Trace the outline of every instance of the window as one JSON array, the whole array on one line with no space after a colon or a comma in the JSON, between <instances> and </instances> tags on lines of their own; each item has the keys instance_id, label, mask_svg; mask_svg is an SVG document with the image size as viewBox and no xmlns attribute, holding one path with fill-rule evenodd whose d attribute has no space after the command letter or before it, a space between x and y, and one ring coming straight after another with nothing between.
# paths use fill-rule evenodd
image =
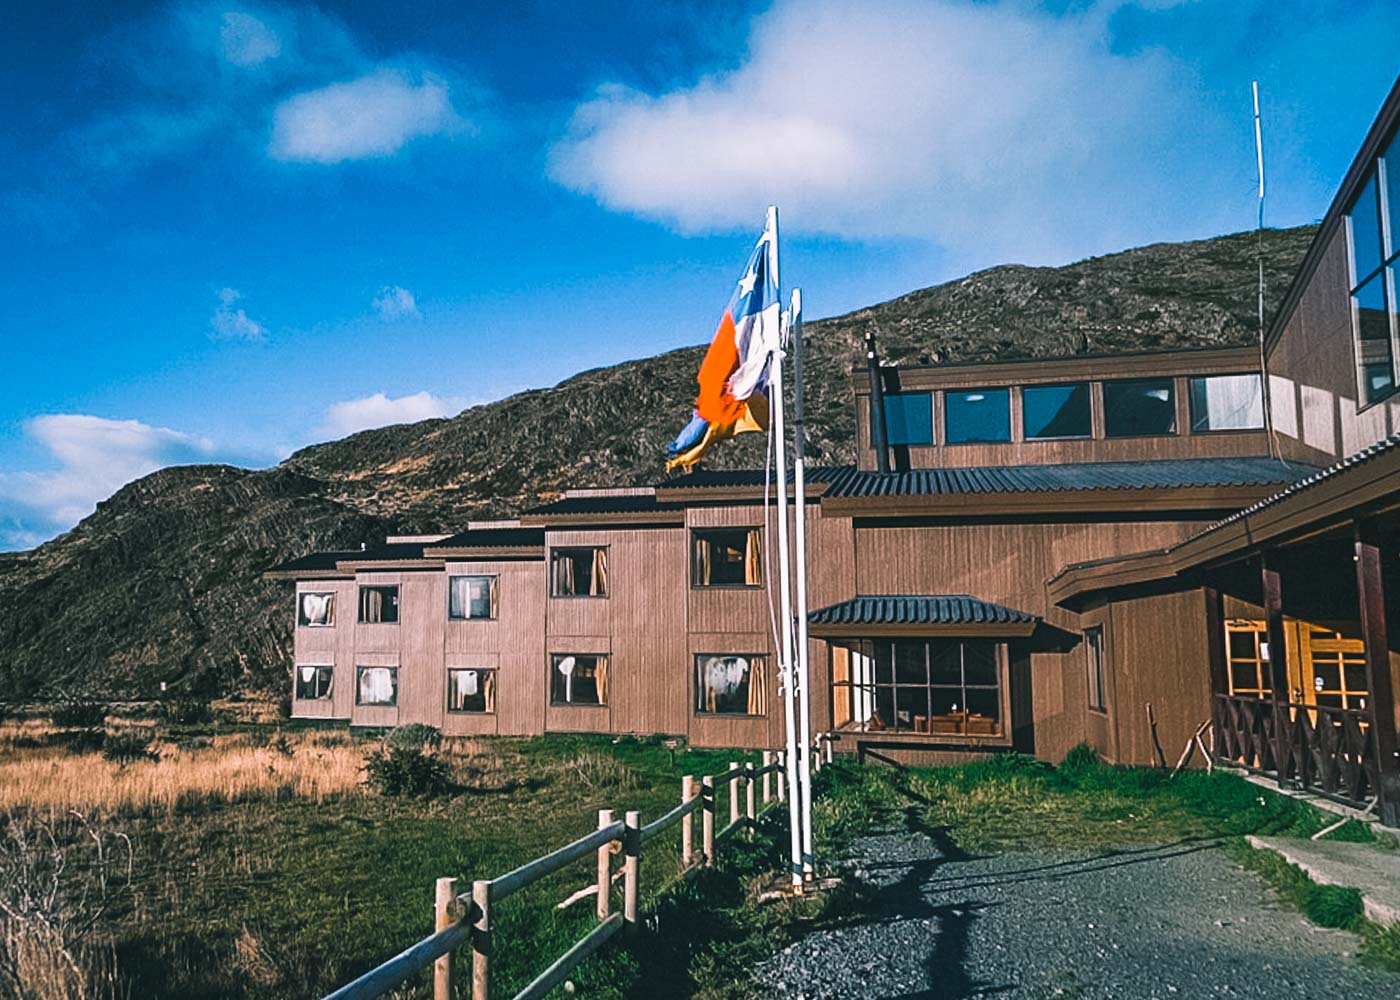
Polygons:
<instances>
[{"instance_id":1,"label":"window","mask_svg":"<svg viewBox=\"0 0 1400 1000\"><path fill-rule=\"evenodd\" d=\"M927 446L933 444L932 411L931 393L926 392L910 392L906 393L889 393L884 396L884 405L886 420L887 443L892 446Z\"/></svg>"},{"instance_id":2,"label":"window","mask_svg":"<svg viewBox=\"0 0 1400 1000\"><path fill-rule=\"evenodd\" d=\"M296 668L295 698L299 700L317 700L330 698L333 679L333 667L325 665L301 665Z\"/></svg>"},{"instance_id":3,"label":"window","mask_svg":"<svg viewBox=\"0 0 1400 1000\"><path fill-rule=\"evenodd\" d=\"M607 549L600 547L554 548L551 553L551 594L556 597L607 597Z\"/></svg>"},{"instance_id":4,"label":"window","mask_svg":"<svg viewBox=\"0 0 1400 1000\"><path fill-rule=\"evenodd\" d=\"M696 530L693 535L692 556L692 585L696 587L759 587L762 583L761 528L742 528L717 530Z\"/></svg>"},{"instance_id":5,"label":"window","mask_svg":"<svg viewBox=\"0 0 1400 1000\"><path fill-rule=\"evenodd\" d=\"M450 576L449 581L449 619L456 620L479 619L494 619L498 617L497 576Z\"/></svg>"},{"instance_id":6,"label":"window","mask_svg":"<svg viewBox=\"0 0 1400 1000\"><path fill-rule=\"evenodd\" d=\"M306 627L325 627L334 625L334 604L335 594L331 592L306 592L298 594L298 625Z\"/></svg>"},{"instance_id":7,"label":"window","mask_svg":"<svg viewBox=\"0 0 1400 1000\"><path fill-rule=\"evenodd\" d=\"M1152 378L1104 382L1103 386L1105 431L1107 437L1157 436L1176 434L1174 380L1170 378Z\"/></svg>"},{"instance_id":8,"label":"window","mask_svg":"<svg viewBox=\"0 0 1400 1000\"><path fill-rule=\"evenodd\" d=\"M948 444L979 442L1010 442L1009 390L1005 389L984 389L958 392L950 391L945 393L945 416L946 438Z\"/></svg>"},{"instance_id":9,"label":"window","mask_svg":"<svg viewBox=\"0 0 1400 1000\"><path fill-rule=\"evenodd\" d=\"M1188 382L1191 429L1193 433L1238 430L1256 430L1264 428L1261 381L1257 374L1246 374L1193 377Z\"/></svg>"},{"instance_id":10,"label":"window","mask_svg":"<svg viewBox=\"0 0 1400 1000\"><path fill-rule=\"evenodd\" d=\"M761 655L702 654L695 657L696 679L696 713L701 714L742 715L763 715L766 711L766 657Z\"/></svg>"},{"instance_id":11,"label":"window","mask_svg":"<svg viewBox=\"0 0 1400 1000\"><path fill-rule=\"evenodd\" d=\"M1086 657L1086 664L1088 699L1088 706L1092 711L1107 712L1104 677L1103 646L1103 635L1101 626L1084 630L1084 645Z\"/></svg>"},{"instance_id":12,"label":"window","mask_svg":"<svg viewBox=\"0 0 1400 1000\"><path fill-rule=\"evenodd\" d=\"M603 655L585 654L556 654L552 657L551 672L551 704L562 705L602 706L607 704L607 657Z\"/></svg>"},{"instance_id":13,"label":"window","mask_svg":"<svg viewBox=\"0 0 1400 1000\"><path fill-rule=\"evenodd\" d=\"M1377 162L1375 172L1362 189L1347 216L1351 249L1353 321L1359 399L1364 406L1390 396L1396 389L1396 338L1400 336L1400 319L1397 315L1396 292L1396 273L1400 265L1400 254L1394 229L1400 222L1400 145L1392 140L1391 147Z\"/></svg>"},{"instance_id":14,"label":"window","mask_svg":"<svg viewBox=\"0 0 1400 1000\"><path fill-rule=\"evenodd\" d=\"M1089 385L1085 383L1024 387L1022 391L1024 436L1025 440L1090 437L1092 432Z\"/></svg>"},{"instance_id":15,"label":"window","mask_svg":"<svg viewBox=\"0 0 1400 1000\"><path fill-rule=\"evenodd\" d=\"M496 673L494 669L473 668L449 668L448 673L447 698L447 711L455 713L490 714L495 712Z\"/></svg>"},{"instance_id":16,"label":"window","mask_svg":"<svg viewBox=\"0 0 1400 1000\"><path fill-rule=\"evenodd\" d=\"M364 624L385 623L397 623L399 619L399 586L362 586L359 590L359 622Z\"/></svg>"},{"instance_id":17,"label":"window","mask_svg":"<svg viewBox=\"0 0 1400 1000\"><path fill-rule=\"evenodd\" d=\"M397 680L398 668L381 666L361 666L357 668L356 704L363 706L395 706L397 702L398 685Z\"/></svg>"},{"instance_id":18,"label":"window","mask_svg":"<svg viewBox=\"0 0 1400 1000\"><path fill-rule=\"evenodd\" d=\"M1267 630L1264 622L1240 619L1232 619L1225 622L1227 669L1231 694L1259 698L1271 698L1272 690Z\"/></svg>"},{"instance_id":19,"label":"window","mask_svg":"<svg viewBox=\"0 0 1400 1000\"><path fill-rule=\"evenodd\" d=\"M991 639L866 640L832 648L833 700L837 724L863 731L911 732L940 736L995 736L1001 733L1001 687L1005 645Z\"/></svg>"}]
</instances>

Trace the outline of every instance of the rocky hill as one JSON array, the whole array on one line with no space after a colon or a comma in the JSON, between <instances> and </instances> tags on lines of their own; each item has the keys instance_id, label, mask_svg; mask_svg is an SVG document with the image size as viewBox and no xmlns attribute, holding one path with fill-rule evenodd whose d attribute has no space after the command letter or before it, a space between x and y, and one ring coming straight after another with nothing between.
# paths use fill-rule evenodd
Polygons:
<instances>
[{"instance_id":1,"label":"rocky hill","mask_svg":"<svg viewBox=\"0 0 1400 1000\"><path fill-rule=\"evenodd\" d=\"M153 692L165 680L176 690L210 693L238 688L284 689L290 657L291 612L285 585L264 582L259 573L276 562L321 548L352 548L392 531L451 531L468 518L509 514L569 487L631 484L660 478L665 445L686 418L703 345L579 374L550 389L533 390L444 419L369 431L299 451L275 469L253 471L214 465L166 469L124 487L73 530L29 552L0 555L0 700L78 687L135 695ZM862 359L862 337L873 327L886 358L907 362L1005 359L1253 343L1255 332L1256 241L1253 232L1188 243L1153 245L1056 268L1000 266L807 327L809 455L822 463L854 460L854 421L848 372ZM1265 257L1270 306L1280 300L1315 230L1303 227L1266 232ZM762 464L762 442L752 435L722 447L715 459L720 467Z\"/></svg>"}]
</instances>

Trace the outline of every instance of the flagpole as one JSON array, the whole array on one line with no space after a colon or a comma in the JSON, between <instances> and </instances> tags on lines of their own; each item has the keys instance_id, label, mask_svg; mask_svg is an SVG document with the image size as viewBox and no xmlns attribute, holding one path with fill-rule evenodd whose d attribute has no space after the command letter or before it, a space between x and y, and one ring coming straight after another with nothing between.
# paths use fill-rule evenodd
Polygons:
<instances>
[{"instance_id":1,"label":"flagpole","mask_svg":"<svg viewBox=\"0 0 1400 1000\"><path fill-rule=\"evenodd\" d=\"M808 881L814 877L814 858L812 834L811 758L813 749L812 740L808 618L805 479L805 431L803 401L803 355L801 290L795 287L792 293L791 329L794 375L794 469L796 533L796 635L801 742L803 749L800 765L800 783L803 875Z\"/></svg>"},{"instance_id":2,"label":"flagpole","mask_svg":"<svg viewBox=\"0 0 1400 1000\"><path fill-rule=\"evenodd\" d=\"M802 752L798 746L794 689L791 581L787 507L788 501L784 417L783 350L780 335L771 368L771 412L775 458L779 562L781 671L785 717L785 761L787 773L792 875L793 888L800 893L802 889L802 832L799 783L799 762ZM780 289L778 262L778 219L776 206L769 206L765 230L768 234L771 276L775 289Z\"/></svg>"}]
</instances>

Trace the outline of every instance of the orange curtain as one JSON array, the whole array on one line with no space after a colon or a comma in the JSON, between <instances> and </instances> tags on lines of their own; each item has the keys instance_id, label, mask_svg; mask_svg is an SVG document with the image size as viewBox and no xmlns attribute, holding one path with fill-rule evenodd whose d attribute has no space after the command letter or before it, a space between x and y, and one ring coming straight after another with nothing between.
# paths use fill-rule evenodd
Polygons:
<instances>
[{"instance_id":1,"label":"orange curtain","mask_svg":"<svg viewBox=\"0 0 1400 1000\"><path fill-rule=\"evenodd\" d=\"M608 592L607 583L606 549L601 548L594 550L592 580L589 594L596 596L606 596Z\"/></svg>"},{"instance_id":2,"label":"orange curtain","mask_svg":"<svg viewBox=\"0 0 1400 1000\"><path fill-rule=\"evenodd\" d=\"M608 702L608 682L607 657L598 655L595 659L595 678L598 695L598 703L605 706Z\"/></svg>"},{"instance_id":3,"label":"orange curtain","mask_svg":"<svg viewBox=\"0 0 1400 1000\"><path fill-rule=\"evenodd\" d=\"M747 535L745 553L745 585L756 586L762 584L761 546L760 529L750 529Z\"/></svg>"},{"instance_id":4,"label":"orange curtain","mask_svg":"<svg viewBox=\"0 0 1400 1000\"><path fill-rule=\"evenodd\" d=\"M753 657L749 659L747 712L752 715L762 715L766 713L766 657Z\"/></svg>"}]
</instances>

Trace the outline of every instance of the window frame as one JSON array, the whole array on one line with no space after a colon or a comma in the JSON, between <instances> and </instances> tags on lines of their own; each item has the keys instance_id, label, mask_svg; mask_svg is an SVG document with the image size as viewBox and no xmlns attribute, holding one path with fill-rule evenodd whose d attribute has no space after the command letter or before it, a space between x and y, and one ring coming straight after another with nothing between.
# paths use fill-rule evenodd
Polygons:
<instances>
[{"instance_id":1,"label":"window frame","mask_svg":"<svg viewBox=\"0 0 1400 1000\"><path fill-rule=\"evenodd\" d=\"M1083 630L1085 654L1086 700L1089 711L1106 716L1108 711L1106 688L1107 686L1106 655L1104 628L1101 624L1087 627Z\"/></svg>"},{"instance_id":2,"label":"window frame","mask_svg":"<svg viewBox=\"0 0 1400 1000\"><path fill-rule=\"evenodd\" d=\"M296 595L296 628L334 628L336 623L337 591L306 590L308 591L298 591ZM316 623L308 621L303 621L303 599L309 596L324 596L330 598L330 603L328 621L324 623Z\"/></svg>"},{"instance_id":3,"label":"window frame","mask_svg":"<svg viewBox=\"0 0 1400 1000\"><path fill-rule=\"evenodd\" d=\"M1093 380L1023 384L1018 387L1021 398L1021 440L1027 442L1092 440L1094 436ZM1086 430L1084 434L1062 435L1031 435L1027 423L1027 412L1026 399L1027 393L1048 389L1078 388L1082 386L1085 392Z\"/></svg>"},{"instance_id":4,"label":"window frame","mask_svg":"<svg viewBox=\"0 0 1400 1000\"><path fill-rule=\"evenodd\" d=\"M447 615L449 622L495 621L499 619L499 574L465 573L448 574ZM458 579L483 579L489 581L488 602L488 612L487 616L457 615L452 614L452 581ZM467 603L469 611L471 602L469 595Z\"/></svg>"},{"instance_id":5,"label":"window frame","mask_svg":"<svg viewBox=\"0 0 1400 1000\"><path fill-rule=\"evenodd\" d=\"M610 665L611 653L580 652L551 652L547 661L548 683L547 687L550 709L559 708L605 709L610 707L610 697L601 696L597 702L559 701L555 699L554 682L559 661L571 657L578 659L586 657L602 662L606 678ZM605 680L603 687L607 687L609 682ZM595 666L595 690L596 686L596 664Z\"/></svg>"},{"instance_id":6,"label":"window frame","mask_svg":"<svg viewBox=\"0 0 1400 1000\"><path fill-rule=\"evenodd\" d=\"M604 592L599 594L560 594L555 591L556 575L554 567L557 554L563 552L589 551L593 552L602 551L604 555L605 572L608 572L608 565L611 561L608 552L610 545L568 544L550 547L548 564L549 584L549 595L550 599L570 600L574 599L605 600L611 596L612 588L609 578Z\"/></svg>"},{"instance_id":7,"label":"window frame","mask_svg":"<svg viewBox=\"0 0 1400 1000\"><path fill-rule=\"evenodd\" d=\"M1015 427L1012 418L1012 385L1001 385L996 386L943 389L942 394L942 417L943 439L944 447L995 445L1014 443ZM988 394L995 393L1004 394L1006 406L1006 438L966 438L955 441L951 439L951 432L954 425L949 412L949 399L955 396L969 396L978 393Z\"/></svg>"},{"instance_id":8,"label":"window frame","mask_svg":"<svg viewBox=\"0 0 1400 1000\"><path fill-rule=\"evenodd\" d=\"M857 684L854 680L836 681L833 661L828 664L828 688L832 701L832 718L836 717L836 699L844 697L850 702L862 691L867 691L873 715L879 715L879 690L892 691L893 724L880 729L868 728L868 719L856 723L853 708L847 712L851 719L842 730L877 736L893 736L937 743L1006 745L1010 743L1013 728L1010 716L1010 638L1003 636L949 635L944 636L884 636L846 640L840 643L849 656L857 652L870 660L870 678L869 684ZM936 732L932 705L935 691L957 690L963 708L961 732ZM966 708L966 695L969 690L995 692L997 708L992 732L979 733L969 731L970 714ZM919 643L923 648L925 682L921 683L900 682L897 675L895 646L900 642ZM966 646L973 643L987 643L992 647L995 684L968 684ZM958 649L959 684L933 683L933 645L952 642ZM908 728L898 726L899 694L901 690L924 691L928 730L919 730L913 717ZM891 660L889 667L890 683L880 681L880 644L888 644ZM828 656L835 656L836 644L832 644Z\"/></svg>"},{"instance_id":9,"label":"window frame","mask_svg":"<svg viewBox=\"0 0 1400 1000\"><path fill-rule=\"evenodd\" d=\"M758 525L741 525L739 526L716 526L692 528L690 532L690 545L688 555L688 565L690 589L701 591L741 591L762 590L765 585L763 539L763 527ZM747 541L747 534L754 531L760 532L759 582L754 584L743 583L735 584L704 584L697 582L696 546L706 534L735 533L744 533Z\"/></svg>"},{"instance_id":10,"label":"window frame","mask_svg":"<svg viewBox=\"0 0 1400 1000\"><path fill-rule=\"evenodd\" d=\"M397 708L401 689L399 681L399 665L393 665L357 664L355 670L355 706L369 708ZM367 702L362 700L362 679L363 673L368 670L387 670L391 672L393 688L393 699L388 702Z\"/></svg>"},{"instance_id":11,"label":"window frame","mask_svg":"<svg viewBox=\"0 0 1400 1000\"><path fill-rule=\"evenodd\" d=\"M298 701L328 701L333 698L334 684L334 665L319 663L298 663L294 668L297 672L294 682L293 700ZM329 675L324 691L320 694L309 696L300 694L302 680L300 672L306 669L315 669L319 678L324 671Z\"/></svg>"},{"instance_id":12,"label":"window frame","mask_svg":"<svg viewBox=\"0 0 1400 1000\"><path fill-rule=\"evenodd\" d=\"M771 656L766 652L697 652L692 655L692 678L694 686L691 701L693 717L697 719L765 719L769 716L768 701L768 664ZM699 707L701 690L700 665L702 660L716 657L724 657L743 658L749 662L749 671L746 680L750 686L753 682L753 665L755 661L762 661L763 665L762 711L757 713L751 712L726 712L705 710Z\"/></svg>"},{"instance_id":13,"label":"window frame","mask_svg":"<svg viewBox=\"0 0 1400 1000\"><path fill-rule=\"evenodd\" d=\"M455 716L495 716L497 712L496 704L499 697L499 687L494 691L491 700L493 707L480 710L470 709L453 709L452 704L452 673L457 672L474 671L480 674L490 674L493 686L499 684L499 668L495 666L447 666L444 714Z\"/></svg>"},{"instance_id":14,"label":"window frame","mask_svg":"<svg viewBox=\"0 0 1400 1000\"><path fill-rule=\"evenodd\" d=\"M401 622L400 608L401 584L367 584L357 584L357 625L392 625L397 626ZM363 618L364 606L363 596L366 591L388 591L393 590L393 601L394 617L392 621L387 621L382 618L378 621L368 621Z\"/></svg>"},{"instance_id":15,"label":"window frame","mask_svg":"<svg viewBox=\"0 0 1400 1000\"><path fill-rule=\"evenodd\" d=\"M1179 376L1167 375L1154 375L1100 380L1103 418L1103 440L1123 440L1169 438L1182 436L1180 421L1177 380ZM1163 382L1169 384L1172 425L1170 430L1163 432L1133 433L1112 433L1110 429L1110 414L1108 391L1110 386L1148 383Z\"/></svg>"},{"instance_id":16,"label":"window frame","mask_svg":"<svg viewBox=\"0 0 1400 1000\"><path fill-rule=\"evenodd\" d=\"M1378 153L1364 182L1360 184L1343 216L1347 246L1348 283L1354 375L1358 413L1389 400L1400 392L1400 303L1397 299L1397 273L1400 269L1400 241L1395 230L1400 221L1390 218L1391 199L1389 189L1391 183L1400 184L1400 177L1390 178L1387 160L1393 150L1400 155L1400 133L1395 133ZM1390 386L1387 391L1371 399L1364 362L1361 333L1361 312L1357 293L1373 280L1378 280L1389 330L1388 342ZM1353 217L1367 189L1374 183L1376 203L1379 264L1363 275L1357 271L1356 237Z\"/></svg>"}]
</instances>

